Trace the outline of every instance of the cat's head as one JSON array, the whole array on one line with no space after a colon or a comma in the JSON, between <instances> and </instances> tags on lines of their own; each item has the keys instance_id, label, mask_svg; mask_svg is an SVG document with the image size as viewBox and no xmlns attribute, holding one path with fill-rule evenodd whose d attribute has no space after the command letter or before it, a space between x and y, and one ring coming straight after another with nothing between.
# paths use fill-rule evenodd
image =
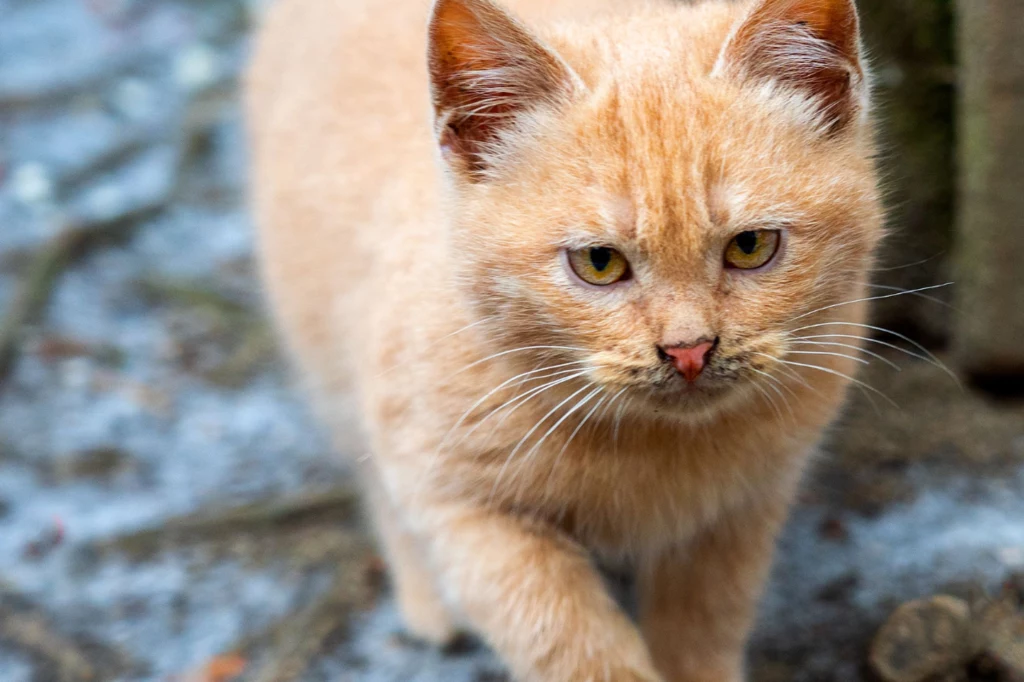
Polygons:
<instances>
[{"instance_id":1,"label":"cat's head","mask_svg":"<svg viewBox=\"0 0 1024 682\"><path fill-rule=\"evenodd\" d=\"M543 40L488 0L439 0L431 20L429 62L439 150L449 183L453 254L463 288L499 352L525 370L545 366L566 374L580 367L584 378L611 392L634 390L661 402L706 404L778 372L797 327L812 320L815 310L857 297L882 229L868 110L868 91L853 0L776 0L670 8L600 21L592 27L554 29Z\"/></svg>"}]
</instances>

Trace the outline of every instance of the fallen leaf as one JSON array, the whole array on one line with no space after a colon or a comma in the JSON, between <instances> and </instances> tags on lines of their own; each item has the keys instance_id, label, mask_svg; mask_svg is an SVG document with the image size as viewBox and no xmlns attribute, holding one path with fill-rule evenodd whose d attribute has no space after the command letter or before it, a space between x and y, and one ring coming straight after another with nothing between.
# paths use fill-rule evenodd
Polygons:
<instances>
[{"instance_id":1,"label":"fallen leaf","mask_svg":"<svg viewBox=\"0 0 1024 682\"><path fill-rule=\"evenodd\" d=\"M247 664L246 659L238 654L231 653L215 656L199 669L178 679L177 682L230 682L243 673Z\"/></svg>"}]
</instances>

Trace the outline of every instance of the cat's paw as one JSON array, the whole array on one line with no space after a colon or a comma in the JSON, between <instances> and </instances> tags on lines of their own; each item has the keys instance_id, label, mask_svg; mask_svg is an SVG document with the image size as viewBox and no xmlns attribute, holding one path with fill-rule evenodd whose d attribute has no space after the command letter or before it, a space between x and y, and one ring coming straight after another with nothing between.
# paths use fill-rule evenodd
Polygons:
<instances>
[{"instance_id":1,"label":"cat's paw","mask_svg":"<svg viewBox=\"0 0 1024 682\"><path fill-rule=\"evenodd\" d=\"M459 638L461 631L445 605L433 594L411 594L407 592L398 596L399 607L406 630L411 637L437 647L447 647Z\"/></svg>"}]
</instances>

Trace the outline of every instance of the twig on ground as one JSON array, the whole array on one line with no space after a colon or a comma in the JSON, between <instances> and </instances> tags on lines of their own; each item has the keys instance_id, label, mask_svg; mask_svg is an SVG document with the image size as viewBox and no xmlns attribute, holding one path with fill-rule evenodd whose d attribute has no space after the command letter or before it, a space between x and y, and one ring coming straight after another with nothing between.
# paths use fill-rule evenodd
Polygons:
<instances>
[{"instance_id":1,"label":"twig on ground","mask_svg":"<svg viewBox=\"0 0 1024 682\"><path fill-rule=\"evenodd\" d=\"M59 682L95 682L120 676L139 667L124 652L90 638L72 637L57 631L42 610L5 583L0 582L0 640L27 654L37 665L39 678Z\"/></svg>"},{"instance_id":2,"label":"twig on ground","mask_svg":"<svg viewBox=\"0 0 1024 682\"><path fill-rule=\"evenodd\" d=\"M53 238L36 253L0 324L0 384L6 379L19 354L27 326L39 320L46 307L59 277L70 265L99 246L122 241L131 235L138 226L161 211L162 205L143 207L104 223L73 226L65 229Z\"/></svg>"},{"instance_id":3,"label":"twig on ground","mask_svg":"<svg viewBox=\"0 0 1024 682\"><path fill-rule=\"evenodd\" d=\"M325 491L299 494L288 498L257 501L220 511L205 511L169 519L158 526L100 541L94 549L121 551L138 556L153 552L165 543L216 540L233 534L286 528L315 522L338 521L351 521L355 516L357 505L357 493L353 485L345 484Z\"/></svg>"},{"instance_id":4,"label":"twig on ground","mask_svg":"<svg viewBox=\"0 0 1024 682\"><path fill-rule=\"evenodd\" d=\"M72 264L98 247L123 241L148 219L160 213L176 198L184 169L195 154L197 147L223 110L224 95L221 88L211 90L188 104L178 144L175 180L165 194L147 203L105 220L74 223L49 241L36 253L0 324L0 386L8 376L20 352L26 326L35 322L42 316L60 275ZM91 168L89 172L101 170L104 165L121 160L120 152L109 159L101 159L99 168ZM128 155L145 147L140 142L138 147L131 143L123 152Z\"/></svg>"},{"instance_id":5,"label":"twig on ground","mask_svg":"<svg viewBox=\"0 0 1024 682\"><path fill-rule=\"evenodd\" d=\"M257 661L244 678L251 682L294 682L302 677L312 660L327 647L329 642L347 628L353 613L367 605L368 597L375 589L366 577L366 567L373 561L368 545L364 554L351 558L335 572L330 588L308 605L274 623L266 629L246 637L236 645L235 650Z\"/></svg>"}]
</instances>

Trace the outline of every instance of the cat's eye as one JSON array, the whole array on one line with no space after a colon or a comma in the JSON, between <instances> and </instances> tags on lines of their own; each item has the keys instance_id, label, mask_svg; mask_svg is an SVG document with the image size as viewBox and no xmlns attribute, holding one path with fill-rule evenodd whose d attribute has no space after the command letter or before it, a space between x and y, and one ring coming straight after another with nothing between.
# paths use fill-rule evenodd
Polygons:
<instances>
[{"instance_id":1,"label":"cat's eye","mask_svg":"<svg viewBox=\"0 0 1024 682\"><path fill-rule=\"evenodd\" d=\"M738 269L750 270L762 267L772 260L779 248L781 239L779 230L752 230L742 232L734 237L726 249L724 258L726 266Z\"/></svg>"},{"instance_id":2,"label":"cat's eye","mask_svg":"<svg viewBox=\"0 0 1024 682\"><path fill-rule=\"evenodd\" d=\"M630 273L630 268L627 259L617 250L607 247L588 247L568 251L568 258L569 264L575 274L586 283L597 286L607 286L628 278Z\"/></svg>"}]
</instances>

